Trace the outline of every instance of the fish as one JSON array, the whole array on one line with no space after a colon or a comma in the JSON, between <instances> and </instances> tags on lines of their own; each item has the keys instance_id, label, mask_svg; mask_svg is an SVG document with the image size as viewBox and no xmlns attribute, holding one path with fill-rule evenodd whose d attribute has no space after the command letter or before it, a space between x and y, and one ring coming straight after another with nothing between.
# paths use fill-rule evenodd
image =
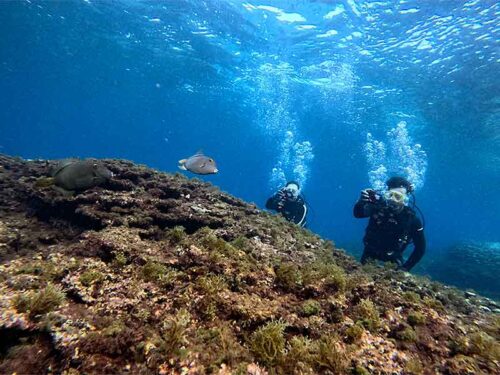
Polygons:
<instances>
[{"instance_id":1,"label":"fish","mask_svg":"<svg viewBox=\"0 0 500 375\"><path fill-rule=\"evenodd\" d=\"M193 173L202 175L209 174L213 174L218 173L218 170L215 161L211 158L204 155L203 152L199 151L194 155L186 159L179 160L179 168L183 170L187 170Z\"/></svg>"},{"instance_id":2,"label":"fish","mask_svg":"<svg viewBox=\"0 0 500 375\"><path fill-rule=\"evenodd\" d=\"M113 177L113 173L101 163L94 159L87 159L83 160L75 159L66 159L61 161L51 169L51 174L55 185L67 191L82 191L102 184Z\"/></svg>"}]
</instances>

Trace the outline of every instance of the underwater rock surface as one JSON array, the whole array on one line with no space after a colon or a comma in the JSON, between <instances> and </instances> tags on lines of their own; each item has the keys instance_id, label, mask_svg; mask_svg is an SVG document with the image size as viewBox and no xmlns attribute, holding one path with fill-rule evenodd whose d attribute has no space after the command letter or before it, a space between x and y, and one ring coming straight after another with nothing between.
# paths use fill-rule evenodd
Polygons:
<instances>
[{"instance_id":1,"label":"underwater rock surface","mask_svg":"<svg viewBox=\"0 0 500 375\"><path fill-rule=\"evenodd\" d=\"M330 242L195 179L162 173L122 160L102 160L114 174L113 180L70 197L38 182L47 175L48 161L25 161L0 154L0 373L129 374L271 374L492 374L500 372L500 320L493 301L385 267L362 266Z\"/></svg>"}]
</instances>

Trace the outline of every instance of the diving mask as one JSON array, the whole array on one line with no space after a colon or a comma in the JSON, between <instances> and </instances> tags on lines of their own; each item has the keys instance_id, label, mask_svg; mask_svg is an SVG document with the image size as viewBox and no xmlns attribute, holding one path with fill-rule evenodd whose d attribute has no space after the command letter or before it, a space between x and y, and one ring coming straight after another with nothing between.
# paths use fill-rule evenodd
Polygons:
<instances>
[{"instance_id":1,"label":"diving mask","mask_svg":"<svg viewBox=\"0 0 500 375\"><path fill-rule=\"evenodd\" d=\"M293 197L293 198L297 198L299 194L299 189L297 185L293 184L289 184L289 185L284 188L286 189L284 189L287 195Z\"/></svg>"},{"instance_id":2,"label":"diving mask","mask_svg":"<svg viewBox=\"0 0 500 375\"><path fill-rule=\"evenodd\" d=\"M391 203L398 205L406 205L408 201L408 197L406 193L406 189L402 188L394 188L396 189L392 189L385 192L384 195L385 200Z\"/></svg>"}]
</instances>

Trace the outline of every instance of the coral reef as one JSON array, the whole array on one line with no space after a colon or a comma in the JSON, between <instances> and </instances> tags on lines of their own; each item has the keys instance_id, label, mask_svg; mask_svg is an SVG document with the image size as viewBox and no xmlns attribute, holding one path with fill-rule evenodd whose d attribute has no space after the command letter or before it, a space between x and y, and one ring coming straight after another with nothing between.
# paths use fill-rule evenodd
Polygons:
<instances>
[{"instance_id":1,"label":"coral reef","mask_svg":"<svg viewBox=\"0 0 500 375\"><path fill-rule=\"evenodd\" d=\"M162 173L122 160L101 161L115 176L103 185L70 195L62 194L43 181L52 162L39 160L29 161L0 155L0 373L75 374L129 373L136 374L484 374L500 373L500 319L493 308L480 308L496 302L388 267L362 266L330 242L225 193L200 180Z\"/></svg>"}]
</instances>

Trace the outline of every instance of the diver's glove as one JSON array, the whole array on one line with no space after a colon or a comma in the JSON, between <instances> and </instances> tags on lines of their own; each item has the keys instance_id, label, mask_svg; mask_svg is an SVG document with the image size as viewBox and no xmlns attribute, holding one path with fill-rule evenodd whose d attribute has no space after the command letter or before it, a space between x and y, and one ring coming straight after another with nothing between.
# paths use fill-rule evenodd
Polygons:
<instances>
[{"instance_id":1,"label":"diver's glove","mask_svg":"<svg viewBox=\"0 0 500 375\"><path fill-rule=\"evenodd\" d=\"M283 189L282 189L278 191L277 196L278 199L277 206L280 210L281 209L284 207L285 202L287 198L287 194L285 190Z\"/></svg>"},{"instance_id":2,"label":"diver's glove","mask_svg":"<svg viewBox=\"0 0 500 375\"><path fill-rule=\"evenodd\" d=\"M375 191L371 189L365 189L361 191L360 200L365 203L371 203L371 195L372 197L375 193Z\"/></svg>"}]
</instances>

